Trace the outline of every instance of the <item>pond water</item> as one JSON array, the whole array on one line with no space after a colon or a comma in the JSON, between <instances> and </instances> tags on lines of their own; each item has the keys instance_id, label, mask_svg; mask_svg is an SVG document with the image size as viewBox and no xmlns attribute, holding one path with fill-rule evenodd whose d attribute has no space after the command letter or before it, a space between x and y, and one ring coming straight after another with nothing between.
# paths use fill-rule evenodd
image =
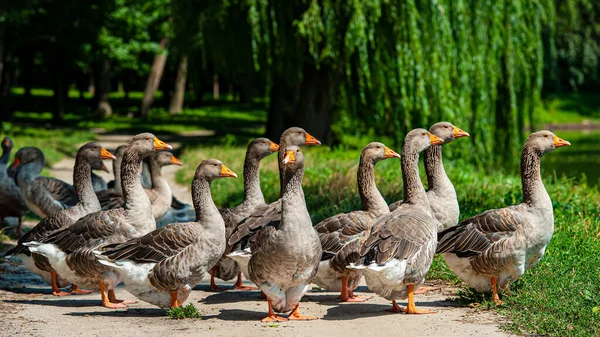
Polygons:
<instances>
[{"instance_id":1,"label":"pond water","mask_svg":"<svg viewBox=\"0 0 600 337\"><path fill-rule=\"evenodd\" d=\"M579 180L585 175L590 186L596 186L600 185L600 130L589 130L567 131L555 130L554 133L560 137L571 142L571 146L561 148L546 156L542 160L542 174L547 177L554 175L560 177L564 175L568 177L573 177Z\"/></svg>"}]
</instances>

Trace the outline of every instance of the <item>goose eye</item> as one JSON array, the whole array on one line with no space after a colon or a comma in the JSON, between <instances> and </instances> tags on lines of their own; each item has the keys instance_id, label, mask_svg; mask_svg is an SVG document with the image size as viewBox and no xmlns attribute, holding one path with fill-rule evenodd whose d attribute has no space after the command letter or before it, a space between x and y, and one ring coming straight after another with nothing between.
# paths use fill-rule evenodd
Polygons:
<instances>
[{"instance_id":1,"label":"goose eye","mask_svg":"<svg viewBox=\"0 0 600 337\"><path fill-rule=\"evenodd\" d=\"M548 135L544 135L545 139L546 138L550 137Z\"/></svg>"},{"instance_id":2,"label":"goose eye","mask_svg":"<svg viewBox=\"0 0 600 337\"><path fill-rule=\"evenodd\" d=\"M424 132L423 131L422 136L426 136L426 133Z\"/></svg>"}]
</instances>

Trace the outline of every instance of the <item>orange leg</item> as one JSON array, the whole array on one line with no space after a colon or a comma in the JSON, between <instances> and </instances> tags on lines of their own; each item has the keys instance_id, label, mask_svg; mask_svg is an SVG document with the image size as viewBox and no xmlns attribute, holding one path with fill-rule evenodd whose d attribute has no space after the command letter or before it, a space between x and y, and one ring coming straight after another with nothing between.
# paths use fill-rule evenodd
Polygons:
<instances>
[{"instance_id":1,"label":"orange leg","mask_svg":"<svg viewBox=\"0 0 600 337\"><path fill-rule=\"evenodd\" d=\"M278 316L275 314L272 308L272 305L271 300L267 298L268 302L268 316L260 321L264 323L273 322L284 322L288 320L288 319Z\"/></svg>"},{"instance_id":2,"label":"orange leg","mask_svg":"<svg viewBox=\"0 0 600 337\"><path fill-rule=\"evenodd\" d=\"M178 292L177 290L170 293L171 303L171 308L181 308L181 305L178 301Z\"/></svg>"},{"instance_id":3,"label":"orange leg","mask_svg":"<svg viewBox=\"0 0 600 337\"><path fill-rule=\"evenodd\" d=\"M108 295L107 297L106 289L103 283L104 282L99 281L99 285L102 299L102 304L104 307L112 309L127 308L127 307L128 306L123 303L114 303L110 301Z\"/></svg>"},{"instance_id":4,"label":"orange leg","mask_svg":"<svg viewBox=\"0 0 600 337\"><path fill-rule=\"evenodd\" d=\"M372 298L374 297L372 296L362 296L354 295L353 290L348 290L348 296L352 299L360 299L360 301L354 301L357 302L363 302Z\"/></svg>"},{"instance_id":5,"label":"orange leg","mask_svg":"<svg viewBox=\"0 0 600 337\"><path fill-rule=\"evenodd\" d=\"M234 286L234 289L237 290L258 290L258 288L257 287L249 286L244 286L242 280L242 274L243 273L239 272L237 278L237 280Z\"/></svg>"},{"instance_id":6,"label":"orange leg","mask_svg":"<svg viewBox=\"0 0 600 337\"><path fill-rule=\"evenodd\" d=\"M491 283L493 299L495 305L500 306L504 304L505 304L505 302L501 300L500 300L497 289L497 278L495 277L491 277L490 281Z\"/></svg>"},{"instance_id":7,"label":"orange leg","mask_svg":"<svg viewBox=\"0 0 600 337\"><path fill-rule=\"evenodd\" d=\"M214 279L215 278L214 275L215 271L213 267L210 272L211 278L210 283L210 287L211 291L224 291L227 289L217 286Z\"/></svg>"},{"instance_id":8,"label":"orange leg","mask_svg":"<svg viewBox=\"0 0 600 337\"><path fill-rule=\"evenodd\" d=\"M116 298L116 295L113 289L109 289L111 290L108 290L108 298L111 303L121 303L126 305L129 304L133 304L137 303L137 301L127 300L120 300Z\"/></svg>"},{"instance_id":9,"label":"orange leg","mask_svg":"<svg viewBox=\"0 0 600 337\"><path fill-rule=\"evenodd\" d=\"M299 304L297 304L293 311L291 313L288 318L290 320L316 320L319 318L312 316L304 316L300 314L299 308Z\"/></svg>"},{"instance_id":10,"label":"orange leg","mask_svg":"<svg viewBox=\"0 0 600 337\"><path fill-rule=\"evenodd\" d=\"M92 290L79 289L78 285L72 284L71 290L71 294L76 295L84 295L89 294L93 292Z\"/></svg>"},{"instance_id":11,"label":"orange leg","mask_svg":"<svg viewBox=\"0 0 600 337\"><path fill-rule=\"evenodd\" d=\"M397 304L396 300L393 300L392 303L392 308L388 309L386 309L386 311L394 313L403 313L404 311L404 309Z\"/></svg>"},{"instance_id":12,"label":"orange leg","mask_svg":"<svg viewBox=\"0 0 600 337\"><path fill-rule=\"evenodd\" d=\"M341 280L342 284L342 287L340 297L342 302L363 302L367 300L367 298L362 298L358 296L354 296L353 291L348 289L348 276L342 276Z\"/></svg>"},{"instance_id":13,"label":"orange leg","mask_svg":"<svg viewBox=\"0 0 600 337\"><path fill-rule=\"evenodd\" d=\"M51 279L52 285L51 283L52 289L52 294L55 296L66 296L72 294L69 292L60 291L57 284L57 273L54 271L52 271L51 274Z\"/></svg>"},{"instance_id":14,"label":"orange leg","mask_svg":"<svg viewBox=\"0 0 600 337\"><path fill-rule=\"evenodd\" d=\"M409 285L407 286L408 290L408 303L406 308L405 311L407 314L432 314L436 312L429 310L417 309L415 304L414 297L414 285Z\"/></svg>"}]
</instances>

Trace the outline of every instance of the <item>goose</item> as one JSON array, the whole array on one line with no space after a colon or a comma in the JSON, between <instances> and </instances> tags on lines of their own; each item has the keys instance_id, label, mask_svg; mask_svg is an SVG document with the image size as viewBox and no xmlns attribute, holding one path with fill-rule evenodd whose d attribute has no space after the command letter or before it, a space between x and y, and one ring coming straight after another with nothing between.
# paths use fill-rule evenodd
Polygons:
<instances>
[{"instance_id":1,"label":"goose","mask_svg":"<svg viewBox=\"0 0 600 337\"><path fill-rule=\"evenodd\" d=\"M251 214L252 211L258 206L265 205L265 200L260 186L259 167L260 161L279 149L278 145L266 138L258 138L249 143L246 153L243 172L244 172L244 198L242 203L236 207L230 208L220 209L220 212L225 222L226 234L226 238L228 239L239 222ZM211 271L210 289L213 291L220 291L225 289L215 285L214 277L227 281L232 279L237 276L237 280L233 289L242 290L251 290L256 288L243 286L241 272L235 261L224 255ZM229 246L227 250L232 249Z\"/></svg>"},{"instance_id":2,"label":"goose","mask_svg":"<svg viewBox=\"0 0 600 337\"><path fill-rule=\"evenodd\" d=\"M26 243L32 253L37 253L47 257L53 269L64 278L72 283L100 290L103 306L109 308L126 308L128 304L133 302L116 299L113 288L121 281L118 271L98 263L94 253L100 246L114 243L123 242L131 238L142 236L157 228L152 214L150 201L147 194L141 186L140 177L141 162L143 158L157 151L171 149L171 146L161 141L150 133L143 133L135 136L130 140L125 151L121 168L122 188L125 202L122 208L114 209L92 213L80 219L73 225L61 230L53 232L42 242L34 241Z\"/></svg>"},{"instance_id":3,"label":"goose","mask_svg":"<svg viewBox=\"0 0 600 337\"><path fill-rule=\"evenodd\" d=\"M86 215L100 210L100 204L93 190L91 174L92 168L97 166L104 159L114 159L115 157L97 142L90 142L80 147L76 155L73 173L73 180L76 191L78 202L75 206L55 213L43 219L30 231L22 237L14 248L7 252L7 257L15 257L19 259L34 273L42 277L46 282L52 286L52 294L56 296L63 296L73 294L86 294L90 291L78 289L77 285L73 285L71 292L64 292L59 290L59 286L67 285L58 276L56 272L50 265L46 257L36 254L31 254L29 250L24 244L31 241L42 241L53 232L67 227L73 224L79 219Z\"/></svg>"},{"instance_id":4,"label":"goose","mask_svg":"<svg viewBox=\"0 0 600 337\"><path fill-rule=\"evenodd\" d=\"M156 221L159 220L169 211L172 200L172 192L168 182L162 177L161 168L168 165L173 165L182 166L181 161L169 152L163 151L150 156L149 164L153 186L151 189L144 189L150 199L152 206L152 213ZM98 197L104 210L122 207L124 203L123 193L116 190L106 190L98 193ZM120 177L115 176L115 181L120 181Z\"/></svg>"},{"instance_id":5,"label":"goose","mask_svg":"<svg viewBox=\"0 0 600 337\"><path fill-rule=\"evenodd\" d=\"M387 158L400 158L400 155L379 142L372 142L362 149L357 175L357 183L361 200L361 210L338 214L319 223L315 227L320 239L323 254L314 283L329 291L340 291L341 302L361 302L366 299L353 295L353 291L357 286L362 274L360 270L345 268L350 264L358 261L363 234L368 231L377 218L389 212L388 206L375 184L375 163Z\"/></svg>"},{"instance_id":6,"label":"goose","mask_svg":"<svg viewBox=\"0 0 600 337\"><path fill-rule=\"evenodd\" d=\"M15 171L15 179L20 190L21 195L30 210L31 210L42 219L50 215L73 206L77 203L77 197L74 187L67 183L61 180L53 178L40 176L45 163L45 158L43 152L39 149L35 147L23 147L17 151L12 167Z\"/></svg>"},{"instance_id":7,"label":"goose","mask_svg":"<svg viewBox=\"0 0 600 337\"><path fill-rule=\"evenodd\" d=\"M319 238L312 226L312 222L307 209L302 188L302 181L304 173L304 158L299 146L286 146L282 164L286 166L283 177L284 184L281 198L282 210L281 217L275 225L267 226L256 235L251 247L251 257L248 263L248 270L250 278L266 295L268 303L268 316L261 322L271 322L291 320L312 320L317 318L300 314L299 302L308 289L317 272L322 252ZM288 312L292 311L287 319L276 315L275 312Z\"/></svg>"},{"instance_id":8,"label":"goose","mask_svg":"<svg viewBox=\"0 0 600 337\"><path fill-rule=\"evenodd\" d=\"M442 147L455 139L469 136L468 133L448 122L439 122L430 127L429 132L442 139L444 143L440 145L432 145L429 149L425 150L424 157L425 169L429 188L427 192L427 196L434 215L439 223L438 233L444 229L457 224L459 219L460 211L455 189L452 183L445 172L442 160ZM403 201L401 200L389 205L390 211L394 210L401 205Z\"/></svg>"},{"instance_id":9,"label":"goose","mask_svg":"<svg viewBox=\"0 0 600 337\"><path fill-rule=\"evenodd\" d=\"M101 170L107 173L109 173L109 171L102 161L101 161L97 163L92 167L91 179L92 177L92 185L95 192L96 192L108 189L108 185L104 179L100 176L94 173L93 171L96 170Z\"/></svg>"},{"instance_id":10,"label":"goose","mask_svg":"<svg viewBox=\"0 0 600 337\"><path fill-rule=\"evenodd\" d=\"M506 288L511 282L516 280L540 261L553 234L554 223L552 202L544 186L540 173L540 164L542 156L560 147L569 146L569 142L558 137L550 131L542 130L531 134L526 141L521 156L521 176L523 199L521 204L490 210L462 221L456 226L451 227L439 233L437 253L442 253L449 267L454 273L471 287L480 292L492 292L492 298L496 305L502 305L497 288Z\"/></svg>"},{"instance_id":11,"label":"goose","mask_svg":"<svg viewBox=\"0 0 600 337\"><path fill-rule=\"evenodd\" d=\"M5 137L2 141L2 155L0 158L0 224L3 224L6 217L18 217L17 234L20 238L22 234L22 217L29 209L21 196L20 191L13 178L8 175L7 170L7 166L14 144L13 140L9 137Z\"/></svg>"},{"instance_id":12,"label":"goose","mask_svg":"<svg viewBox=\"0 0 600 337\"><path fill-rule=\"evenodd\" d=\"M181 307L193 289L216 263L225 251L225 230L224 221L212 199L210 185L214 179L238 176L217 159L209 159L201 162L196 171L192 185L192 193L197 221L187 223L174 223L155 230L141 237L131 239L126 242L109 245L96 252L100 263L117 269L123 277L126 289L137 298L163 308Z\"/></svg>"},{"instance_id":13,"label":"goose","mask_svg":"<svg viewBox=\"0 0 600 337\"><path fill-rule=\"evenodd\" d=\"M437 241L437 220L433 217L427 196L419 176L418 161L419 153L433 145L443 144L443 140L421 128L412 130L406 135L402 151L401 163L404 188L404 203L394 211L379 218L375 223L361 249L360 256L364 258L363 263L351 264L349 268L362 270L368 287L377 294L393 302L390 312L404 312L408 314L422 314L433 313L432 311L417 309L414 300L414 292L424 280L426 274L433 260ZM406 309L401 308L396 302L397 298L408 298L408 303Z\"/></svg>"},{"instance_id":14,"label":"goose","mask_svg":"<svg viewBox=\"0 0 600 337\"><path fill-rule=\"evenodd\" d=\"M236 257L238 265L246 278L249 278L247 267L250 256L249 246L252 239L259 231L273 221L277 221L281 219L282 210L281 198L270 204L257 206L252 213L238 224L228 241L228 245ZM278 160L280 179L280 187L282 184L281 176L283 176L286 165L283 164L283 157L286 155L284 149L288 146L294 145L298 146L305 145L318 145L322 144L318 140L301 128L297 127L291 127L281 134L278 155ZM281 189L279 194L283 194L283 189Z\"/></svg>"}]
</instances>

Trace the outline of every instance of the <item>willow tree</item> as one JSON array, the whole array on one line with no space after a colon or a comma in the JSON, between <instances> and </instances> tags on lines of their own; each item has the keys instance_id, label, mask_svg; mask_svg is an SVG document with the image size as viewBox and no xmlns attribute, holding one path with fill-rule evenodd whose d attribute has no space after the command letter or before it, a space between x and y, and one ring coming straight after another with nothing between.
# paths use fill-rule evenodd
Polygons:
<instances>
[{"instance_id":1,"label":"willow tree","mask_svg":"<svg viewBox=\"0 0 600 337\"><path fill-rule=\"evenodd\" d=\"M346 115L356 122L355 133L370 129L378 133L400 138L408 129L429 125L440 120L450 120L470 129L475 152L481 155L493 151L510 155L524 137L523 130L526 119L533 121L534 112L540 107L544 49L543 33L554 12L552 0L353 0L313 0L296 2L279 0L247 0L255 67L265 69L270 79L269 136L275 136L290 124L305 126L318 137L327 138L334 116Z\"/></svg>"}]
</instances>

